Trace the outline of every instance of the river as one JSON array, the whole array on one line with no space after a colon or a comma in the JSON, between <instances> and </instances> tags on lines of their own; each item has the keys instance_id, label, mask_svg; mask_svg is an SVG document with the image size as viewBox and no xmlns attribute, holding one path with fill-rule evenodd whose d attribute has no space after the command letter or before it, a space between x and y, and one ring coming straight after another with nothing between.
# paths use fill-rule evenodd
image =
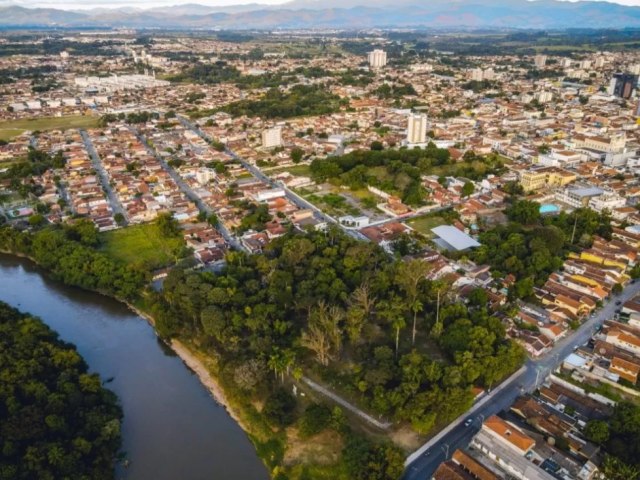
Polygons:
<instances>
[{"instance_id":1,"label":"river","mask_svg":"<svg viewBox=\"0 0 640 480\"><path fill-rule=\"evenodd\" d=\"M0 300L24 311L38 316L65 340L74 343L92 371L99 373L103 380L113 378L107 386L117 394L123 407L124 417L122 428L123 448L130 463L127 468L119 466L116 472L116 479L145 480L241 480L262 480L268 478L267 472L246 435L222 407L217 404L194 375L175 354L159 341L150 325L122 304L104 296L65 286L46 278L42 270L27 260L0 254Z\"/></svg>"}]
</instances>

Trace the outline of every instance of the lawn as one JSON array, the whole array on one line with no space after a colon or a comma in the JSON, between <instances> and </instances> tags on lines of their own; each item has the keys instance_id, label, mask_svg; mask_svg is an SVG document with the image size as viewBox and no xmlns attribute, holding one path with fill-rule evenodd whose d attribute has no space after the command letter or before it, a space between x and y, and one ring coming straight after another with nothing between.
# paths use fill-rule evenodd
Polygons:
<instances>
[{"instance_id":1,"label":"lawn","mask_svg":"<svg viewBox=\"0 0 640 480\"><path fill-rule=\"evenodd\" d=\"M155 224L142 224L114 230L101 234L102 245L101 249L109 256L119 262L130 264L140 264L151 269L157 269L174 263L176 259L174 252L178 252L183 244L182 238L163 238Z\"/></svg>"},{"instance_id":2,"label":"lawn","mask_svg":"<svg viewBox=\"0 0 640 480\"><path fill-rule=\"evenodd\" d=\"M446 220L441 217L437 216L425 216L412 219L407 222L409 226L420 233L428 236L432 236L431 229L436 227L447 223Z\"/></svg>"},{"instance_id":3,"label":"lawn","mask_svg":"<svg viewBox=\"0 0 640 480\"><path fill-rule=\"evenodd\" d=\"M26 119L14 120L0 122L0 139L8 141L8 140L27 131L42 131L59 129L62 130L73 128L94 128L98 126L99 117L95 116L90 116L76 115L74 116L52 117L46 117Z\"/></svg>"}]
</instances>

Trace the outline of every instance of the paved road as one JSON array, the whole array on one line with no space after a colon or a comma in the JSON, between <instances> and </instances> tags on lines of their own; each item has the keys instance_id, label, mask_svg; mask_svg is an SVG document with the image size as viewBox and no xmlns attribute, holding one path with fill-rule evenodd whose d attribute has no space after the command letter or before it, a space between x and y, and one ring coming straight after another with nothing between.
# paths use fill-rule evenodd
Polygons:
<instances>
[{"instance_id":1,"label":"paved road","mask_svg":"<svg viewBox=\"0 0 640 480\"><path fill-rule=\"evenodd\" d=\"M615 296L571 335L558 342L550 352L538 360L529 360L522 369L482 399L470 410L454 422L446 429L407 458L404 480L422 480L429 479L440 463L451 456L456 449L468 447L472 437L479 431L484 419L510 407L517 397L526 392L533 392L555 368L577 347L586 344L601 324L606 320L613 318L617 307L616 301L624 302L640 292L640 282L627 286L621 295ZM463 423L466 418L473 418L473 424L466 428Z\"/></svg>"},{"instance_id":2,"label":"paved road","mask_svg":"<svg viewBox=\"0 0 640 480\"><path fill-rule=\"evenodd\" d=\"M237 161L256 178L273 188L282 188L285 192L287 198L294 204L300 208L312 210L317 218L329 224L335 224L339 226L349 235L359 240L369 241L369 239L357 231L345 228L337 220L323 212L317 207L289 189L277 183L256 166L248 162L227 148L225 152ZM206 141L210 142L211 138L199 128L182 116L177 116L178 119L185 127L190 129Z\"/></svg>"},{"instance_id":3,"label":"paved road","mask_svg":"<svg viewBox=\"0 0 640 480\"><path fill-rule=\"evenodd\" d=\"M390 422L380 421L373 417L347 401L330 390L306 377L300 379L312 389L331 399L336 403L342 406L353 413L357 415L372 425L382 430L387 430L392 425Z\"/></svg>"},{"instance_id":4,"label":"paved road","mask_svg":"<svg viewBox=\"0 0 640 480\"><path fill-rule=\"evenodd\" d=\"M128 215L117 196L111 187L109 177L91 140L88 134L84 129L79 130L87 151L91 159L92 164L100 179L103 189L106 193L113 212L114 214L121 213L124 219L123 225L128 225Z\"/></svg>"},{"instance_id":5,"label":"paved road","mask_svg":"<svg viewBox=\"0 0 640 480\"><path fill-rule=\"evenodd\" d=\"M165 160L162 156L158 155L156 150L151 145L143 134L136 127L129 127L131 130L145 147L148 153L156 158L163 168L168 173L178 186L185 196L195 203L197 207L200 211L204 211L208 216L215 213L210 207L203 202L201 198ZM246 249L232 233L220 222L216 228L221 234L227 243L234 248L238 250L246 251Z\"/></svg>"}]
</instances>

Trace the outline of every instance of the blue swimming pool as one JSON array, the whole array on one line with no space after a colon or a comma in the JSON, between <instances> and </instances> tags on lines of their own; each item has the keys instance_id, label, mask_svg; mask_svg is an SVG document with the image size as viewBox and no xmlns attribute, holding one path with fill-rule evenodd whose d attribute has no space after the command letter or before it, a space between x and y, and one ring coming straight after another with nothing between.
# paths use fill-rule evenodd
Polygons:
<instances>
[{"instance_id":1,"label":"blue swimming pool","mask_svg":"<svg viewBox=\"0 0 640 480\"><path fill-rule=\"evenodd\" d=\"M539 210L541 214L551 214L558 213L560 209L557 205L551 204L542 204Z\"/></svg>"}]
</instances>

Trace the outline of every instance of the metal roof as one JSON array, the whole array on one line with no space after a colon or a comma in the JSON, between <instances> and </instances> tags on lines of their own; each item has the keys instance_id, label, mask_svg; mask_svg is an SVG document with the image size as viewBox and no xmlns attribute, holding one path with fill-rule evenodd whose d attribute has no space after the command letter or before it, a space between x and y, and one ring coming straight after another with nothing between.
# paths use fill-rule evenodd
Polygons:
<instances>
[{"instance_id":1,"label":"metal roof","mask_svg":"<svg viewBox=\"0 0 640 480\"><path fill-rule=\"evenodd\" d=\"M455 250L461 251L466 249L480 246L480 243L454 226L444 225L431 229L432 232Z\"/></svg>"}]
</instances>

